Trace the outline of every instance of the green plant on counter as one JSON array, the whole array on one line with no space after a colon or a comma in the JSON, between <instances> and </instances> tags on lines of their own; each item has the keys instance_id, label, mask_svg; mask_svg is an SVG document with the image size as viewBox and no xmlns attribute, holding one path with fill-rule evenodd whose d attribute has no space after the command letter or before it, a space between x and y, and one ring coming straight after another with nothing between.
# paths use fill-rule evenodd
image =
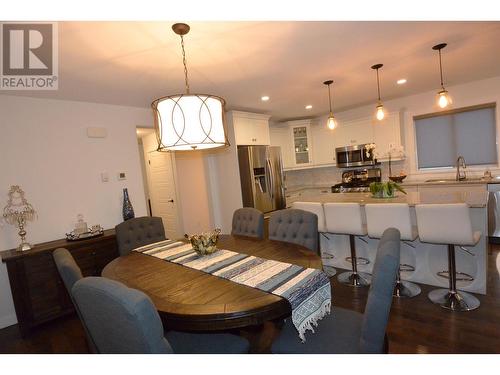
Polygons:
<instances>
[{"instance_id":1,"label":"green plant on counter","mask_svg":"<svg viewBox=\"0 0 500 375\"><path fill-rule=\"evenodd\" d=\"M369 187L372 195L377 198L387 198L394 197L395 190L402 192L403 194L407 194L405 190L401 186L396 183L392 181L388 181L386 182L372 182Z\"/></svg>"}]
</instances>

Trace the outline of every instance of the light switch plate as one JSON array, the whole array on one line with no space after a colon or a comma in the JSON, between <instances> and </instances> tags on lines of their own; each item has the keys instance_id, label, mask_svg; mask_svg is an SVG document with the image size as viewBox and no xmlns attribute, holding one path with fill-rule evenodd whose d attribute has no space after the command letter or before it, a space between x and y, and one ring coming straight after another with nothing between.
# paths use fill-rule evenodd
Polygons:
<instances>
[{"instance_id":1,"label":"light switch plate","mask_svg":"<svg viewBox=\"0 0 500 375\"><path fill-rule=\"evenodd\" d=\"M90 138L106 138L107 136L107 129L102 127L88 127L87 130L87 136Z\"/></svg>"},{"instance_id":2,"label":"light switch plate","mask_svg":"<svg viewBox=\"0 0 500 375\"><path fill-rule=\"evenodd\" d=\"M125 172L119 172L118 176L118 180L124 180L126 179L126 175Z\"/></svg>"}]
</instances>

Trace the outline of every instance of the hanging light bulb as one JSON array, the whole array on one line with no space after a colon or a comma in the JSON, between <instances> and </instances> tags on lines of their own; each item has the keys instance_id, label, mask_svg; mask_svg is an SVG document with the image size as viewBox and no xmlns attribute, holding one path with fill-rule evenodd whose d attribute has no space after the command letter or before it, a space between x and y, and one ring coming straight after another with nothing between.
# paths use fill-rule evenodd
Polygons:
<instances>
[{"instance_id":1,"label":"hanging light bulb","mask_svg":"<svg viewBox=\"0 0 500 375\"><path fill-rule=\"evenodd\" d=\"M447 90L445 89L443 81L442 61L441 54L441 50L447 46L447 44L446 43L442 43L432 47L433 50L437 50L439 54L440 79L441 89L438 93L437 96L437 103L439 107L443 109L447 107L451 104L451 99Z\"/></svg>"},{"instance_id":2,"label":"hanging light bulb","mask_svg":"<svg viewBox=\"0 0 500 375\"><path fill-rule=\"evenodd\" d=\"M330 86L333 82L333 80L327 80L322 83L328 86L329 99L329 103L330 109L329 116L327 122L327 126L330 130L334 130L338 125L336 120L333 114L332 107L332 98L330 90Z\"/></svg>"},{"instance_id":3,"label":"hanging light bulb","mask_svg":"<svg viewBox=\"0 0 500 375\"><path fill-rule=\"evenodd\" d=\"M376 70L377 79L378 99L378 103L376 109L376 117L379 121L383 120L385 116L385 112L384 107L381 100L380 90L379 73L379 69L383 67L383 64L376 64L371 67L371 68L375 70Z\"/></svg>"}]
</instances>

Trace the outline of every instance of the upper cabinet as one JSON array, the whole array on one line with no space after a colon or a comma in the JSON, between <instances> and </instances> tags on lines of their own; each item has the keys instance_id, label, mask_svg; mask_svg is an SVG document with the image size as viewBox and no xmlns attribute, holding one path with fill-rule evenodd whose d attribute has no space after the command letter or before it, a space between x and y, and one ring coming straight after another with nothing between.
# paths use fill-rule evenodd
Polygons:
<instances>
[{"instance_id":1,"label":"upper cabinet","mask_svg":"<svg viewBox=\"0 0 500 375\"><path fill-rule=\"evenodd\" d=\"M237 145L270 145L269 119L270 115L265 115L239 111L228 111L228 117L234 126L235 140Z\"/></svg>"},{"instance_id":2,"label":"upper cabinet","mask_svg":"<svg viewBox=\"0 0 500 375\"><path fill-rule=\"evenodd\" d=\"M337 165L335 148L370 143L375 143L378 155L378 160L383 162L388 160L388 153L390 149L401 145L400 122L399 113L389 113L383 121L379 121L371 117L347 121L339 121L339 126L333 130L328 129L326 125L326 119L320 119L292 121L273 126L270 129L272 145L281 146L284 169L295 169ZM401 159L393 155L393 160Z\"/></svg>"}]
</instances>

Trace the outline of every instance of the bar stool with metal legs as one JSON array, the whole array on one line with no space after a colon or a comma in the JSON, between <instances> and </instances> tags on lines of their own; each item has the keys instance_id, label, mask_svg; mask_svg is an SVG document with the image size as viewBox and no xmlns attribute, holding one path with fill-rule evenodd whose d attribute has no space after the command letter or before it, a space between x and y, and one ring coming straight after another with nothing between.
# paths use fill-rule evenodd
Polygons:
<instances>
[{"instance_id":1,"label":"bar stool with metal legs","mask_svg":"<svg viewBox=\"0 0 500 375\"><path fill-rule=\"evenodd\" d=\"M364 259L369 262L367 258L360 258L356 256L355 240L355 236L364 236L367 234L366 225L363 224L362 211L359 203L324 203L324 208L327 233L338 234L345 234L349 235L352 271L343 273L338 276L339 282L356 287L362 287L370 285L371 281L371 275L362 272L358 272L357 268L358 264L358 259Z\"/></svg>"},{"instance_id":2,"label":"bar stool with metal legs","mask_svg":"<svg viewBox=\"0 0 500 375\"><path fill-rule=\"evenodd\" d=\"M327 234L323 204L318 202L292 202L292 208L296 209L300 209L306 211L316 214L318 218L318 236L323 236L328 239L329 238ZM329 276L333 276L337 273L334 267L327 265L323 265L323 269L327 274ZM327 253L322 251L321 246L319 246L319 250L322 260L329 260L334 258L333 255ZM321 242L318 237L318 244L321 245Z\"/></svg>"},{"instance_id":3,"label":"bar stool with metal legs","mask_svg":"<svg viewBox=\"0 0 500 375\"><path fill-rule=\"evenodd\" d=\"M468 204L463 203L457 204L422 204L416 206L417 221L420 240L423 242L448 245L448 267L449 289L439 289L431 291L428 295L429 299L434 303L439 304L441 307L455 311L468 311L476 309L480 306L479 300L471 294L462 291L458 292L456 288L457 275L462 275L468 280L474 280L471 276L461 272L457 272L455 258L455 246L458 246L470 254L472 254L462 246L475 246L479 241L482 233L478 231L473 231ZM441 275L446 272L440 272Z\"/></svg>"},{"instance_id":4,"label":"bar stool with metal legs","mask_svg":"<svg viewBox=\"0 0 500 375\"><path fill-rule=\"evenodd\" d=\"M383 233L386 229L391 227L399 230L401 235L402 242L411 247L415 247L406 241L413 241L417 238L418 234L417 228L412 225L409 205L405 203L381 203L379 204L367 204L365 208L367 223L368 236L372 238L381 238ZM420 294L421 290L419 286L410 282L401 280L401 271L406 272L415 270L414 266L402 263L399 267L395 287L393 293L394 297L414 297Z\"/></svg>"}]
</instances>

